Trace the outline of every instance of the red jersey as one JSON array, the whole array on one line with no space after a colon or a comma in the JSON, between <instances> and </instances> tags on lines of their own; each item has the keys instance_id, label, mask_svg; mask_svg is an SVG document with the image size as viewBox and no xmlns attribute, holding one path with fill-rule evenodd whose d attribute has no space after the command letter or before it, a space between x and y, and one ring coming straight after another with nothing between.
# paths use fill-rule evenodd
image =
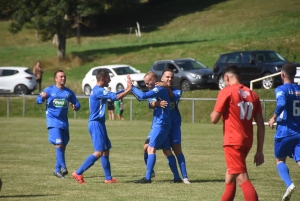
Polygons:
<instances>
[{"instance_id":1,"label":"red jersey","mask_svg":"<svg viewBox=\"0 0 300 201\"><path fill-rule=\"evenodd\" d=\"M216 103L214 109L217 113L222 113L224 139L223 146L228 145L237 145L241 146L252 147L253 139L253 127L252 123L253 121L253 117L258 113L262 113L261 104L259 98L256 93L241 84L237 84L226 87L219 92Z\"/></svg>"}]
</instances>

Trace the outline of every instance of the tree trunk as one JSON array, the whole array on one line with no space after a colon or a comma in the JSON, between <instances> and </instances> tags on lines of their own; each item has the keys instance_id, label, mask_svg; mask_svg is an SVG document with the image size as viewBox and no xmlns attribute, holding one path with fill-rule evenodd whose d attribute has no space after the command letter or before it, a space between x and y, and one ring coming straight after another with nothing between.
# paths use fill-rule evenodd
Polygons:
<instances>
[{"instance_id":1,"label":"tree trunk","mask_svg":"<svg viewBox=\"0 0 300 201\"><path fill-rule=\"evenodd\" d=\"M64 60L65 56L66 46L66 35L64 34L58 33L57 36L58 40L57 51L57 55L59 59L60 60Z\"/></svg>"}]
</instances>

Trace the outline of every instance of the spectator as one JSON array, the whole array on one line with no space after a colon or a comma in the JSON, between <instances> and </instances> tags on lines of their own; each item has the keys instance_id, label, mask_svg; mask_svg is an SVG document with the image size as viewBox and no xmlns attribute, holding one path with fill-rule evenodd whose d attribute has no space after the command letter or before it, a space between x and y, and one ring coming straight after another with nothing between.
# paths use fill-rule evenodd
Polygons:
<instances>
[{"instance_id":1,"label":"spectator","mask_svg":"<svg viewBox=\"0 0 300 201\"><path fill-rule=\"evenodd\" d=\"M107 103L109 116L109 120L114 120L114 109L115 109L114 105L114 101L110 100L112 99L107 99ZM111 92L111 87L107 87L108 90L106 91Z\"/></svg>"},{"instance_id":2,"label":"spectator","mask_svg":"<svg viewBox=\"0 0 300 201\"><path fill-rule=\"evenodd\" d=\"M41 87L42 79L43 70L42 65L40 61L37 61L34 67L33 68L33 73L35 76L36 82L38 86L37 85L38 89L38 93L42 92L41 91Z\"/></svg>"},{"instance_id":3,"label":"spectator","mask_svg":"<svg viewBox=\"0 0 300 201\"><path fill-rule=\"evenodd\" d=\"M114 102L115 112L117 116L117 119L120 120L125 120L120 116L122 115L121 112L123 113L123 104L122 100L118 100Z\"/></svg>"}]
</instances>

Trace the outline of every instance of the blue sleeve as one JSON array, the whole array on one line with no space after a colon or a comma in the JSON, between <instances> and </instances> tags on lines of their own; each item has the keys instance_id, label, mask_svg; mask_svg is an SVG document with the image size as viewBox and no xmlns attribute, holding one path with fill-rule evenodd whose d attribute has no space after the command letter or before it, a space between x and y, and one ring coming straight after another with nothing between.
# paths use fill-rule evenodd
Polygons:
<instances>
[{"instance_id":1,"label":"blue sleeve","mask_svg":"<svg viewBox=\"0 0 300 201\"><path fill-rule=\"evenodd\" d=\"M126 90L121 90L117 92L116 95L117 95L124 92Z\"/></svg>"},{"instance_id":2,"label":"blue sleeve","mask_svg":"<svg viewBox=\"0 0 300 201\"><path fill-rule=\"evenodd\" d=\"M39 104L40 104L44 103L46 99L42 99L41 95L38 95L36 99L36 103Z\"/></svg>"},{"instance_id":3,"label":"blue sleeve","mask_svg":"<svg viewBox=\"0 0 300 201\"><path fill-rule=\"evenodd\" d=\"M156 87L153 89L149 91L145 92L143 92L138 89L134 86L132 88L133 95L134 94L140 98L141 99L146 99L155 97L159 96L159 95L161 91L162 87L158 88L159 87Z\"/></svg>"},{"instance_id":4,"label":"blue sleeve","mask_svg":"<svg viewBox=\"0 0 300 201\"><path fill-rule=\"evenodd\" d=\"M113 92L108 91L104 89L99 89L101 90L97 90L96 93L97 93L96 95L97 99L111 99L113 101L117 100L117 94Z\"/></svg>"},{"instance_id":5,"label":"blue sleeve","mask_svg":"<svg viewBox=\"0 0 300 201\"><path fill-rule=\"evenodd\" d=\"M180 99L182 95L182 91L180 90L172 89L174 96L170 99L175 102L179 102Z\"/></svg>"},{"instance_id":6,"label":"blue sleeve","mask_svg":"<svg viewBox=\"0 0 300 201\"><path fill-rule=\"evenodd\" d=\"M76 111L80 110L81 106L77 98L76 97L76 96L72 91L71 95L72 93L70 102L76 106Z\"/></svg>"},{"instance_id":7,"label":"blue sleeve","mask_svg":"<svg viewBox=\"0 0 300 201\"><path fill-rule=\"evenodd\" d=\"M283 90L277 88L275 91L276 95L276 99L277 103L274 113L278 116L281 114L285 107L286 103L286 96Z\"/></svg>"},{"instance_id":8,"label":"blue sleeve","mask_svg":"<svg viewBox=\"0 0 300 201\"><path fill-rule=\"evenodd\" d=\"M150 107L150 105L152 102L156 102L157 100L157 98L152 98L148 100L148 106L150 109L154 109Z\"/></svg>"}]
</instances>

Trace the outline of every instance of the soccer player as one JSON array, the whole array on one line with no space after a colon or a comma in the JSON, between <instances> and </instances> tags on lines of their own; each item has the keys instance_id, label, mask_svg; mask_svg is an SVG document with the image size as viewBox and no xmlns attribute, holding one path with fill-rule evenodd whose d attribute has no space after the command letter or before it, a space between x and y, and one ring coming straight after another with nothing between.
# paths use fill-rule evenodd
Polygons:
<instances>
[{"instance_id":1,"label":"soccer player","mask_svg":"<svg viewBox=\"0 0 300 201\"><path fill-rule=\"evenodd\" d=\"M132 86L132 82L129 75L127 77L127 87L125 91L124 90L117 93L115 93L105 90L104 87L108 87L108 85L111 80L108 72L103 69L98 70L96 75L97 83L95 87L92 90L89 100L90 114L89 118L88 127L94 148L94 153L88 156L84 162L77 170L72 173L73 178L77 180L79 184L84 184L85 182L83 177L83 173L91 167L97 160L101 158L101 162L105 177L105 183L117 183L117 180L111 176L111 170L109 158L109 151L111 148L111 143L108 137L105 124L105 119L106 103L108 99L111 99L112 101L119 100L126 96L131 90Z\"/></svg>"},{"instance_id":2,"label":"soccer player","mask_svg":"<svg viewBox=\"0 0 300 201\"><path fill-rule=\"evenodd\" d=\"M77 111L80 109L80 104L77 99L73 91L66 87L65 88L66 78L66 74L61 70L59 70L54 73L55 85L50 86L45 88L41 94L36 98L36 104L43 104L47 99L46 108L46 117L48 133L48 141L52 144L56 145L56 163L54 172L54 176L61 178L65 178L64 176L68 174L65 158L65 150L70 138L69 135L68 110L69 102L72 110Z\"/></svg>"},{"instance_id":3,"label":"soccer player","mask_svg":"<svg viewBox=\"0 0 300 201\"><path fill-rule=\"evenodd\" d=\"M282 67L281 74L281 78L284 84L276 88L275 92L277 104L275 109L274 114L269 121L269 126L273 129L275 121L277 123L276 132L274 138L274 152L276 160L277 168L278 173L280 177L284 182L287 188L285 193L282 198L283 201L287 201L290 200L292 194L295 190L295 186L292 181L289 174L289 170L286 164L286 160L287 156L293 158L300 168L300 86L294 83L294 79L296 72L296 66L292 63L287 63Z\"/></svg>"},{"instance_id":4,"label":"soccer player","mask_svg":"<svg viewBox=\"0 0 300 201\"><path fill-rule=\"evenodd\" d=\"M149 135L150 136L149 144L147 150L148 155L146 167L146 173L144 177L139 180L135 180L134 183L151 183L151 174L153 171L156 160L156 150L162 148L169 162L170 169L172 170L174 177L174 182L181 180L176 166L176 160L170 149L169 133L171 124L170 119L170 98L167 89L159 86L155 87L155 84L157 80L156 74L152 72L148 72L144 77L144 81L148 89L153 89L147 92L142 92L134 86L132 87L132 91L135 96L141 99L155 98L159 100L163 100L167 101L167 105L163 108L164 107L155 107L153 113L153 118L152 127Z\"/></svg>"},{"instance_id":5,"label":"soccer player","mask_svg":"<svg viewBox=\"0 0 300 201\"><path fill-rule=\"evenodd\" d=\"M255 189L250 181L247 173L246 158L252 146L253 140L253 127L252 123L253 117L257 124L257 150L254 159L254 163L258 166L264 163L263 147L265 131L260 101L258 96L250 89L240 84L239 77L240 73L238 67L234 65L227 67L224 72L224 79L226 87L219 92L214 109L210 116L212 123L216 124L222 116L223 122L224 139L223 144L227 170L225 178L226 187L221 200L224 201L230 201L234 200L236 189L236 182L240 187L244 195L244 199L247 201L257 201L258 197Z\"/></svg>"},{"instance_id":6,"label":"soccer player","mask_svg":"<svg viewBox=\"0 0 300 201\"><path fill-rule=\"evenodd\" d=\"M161 86L166 88L170 97L170 106L171 124L171 128L169 136L172 149L177 159L178 164L180 168L183 179L184 184L190 184L189 180L188 179L186 167L185 158L182 152L181 143L181 116L179 111L178 106L179 101L182 94L181 90L178 90L174 88L172 88L173 83L174 75L173 71L169 69L162 71L162 76L161 81L163 82L158 82L157 81L156 86ZM151 101L149 107L153 109L155 107L165 107L167 103L166 101L161 101L154 98L149 101ZM145 142L144 149L144 159L147 158L147 149L150 137L149 135ZM154 177L155 173L153 172L151 176ZM178 180L179 183L182 180Z\"/></svg>"}]
</instances>

